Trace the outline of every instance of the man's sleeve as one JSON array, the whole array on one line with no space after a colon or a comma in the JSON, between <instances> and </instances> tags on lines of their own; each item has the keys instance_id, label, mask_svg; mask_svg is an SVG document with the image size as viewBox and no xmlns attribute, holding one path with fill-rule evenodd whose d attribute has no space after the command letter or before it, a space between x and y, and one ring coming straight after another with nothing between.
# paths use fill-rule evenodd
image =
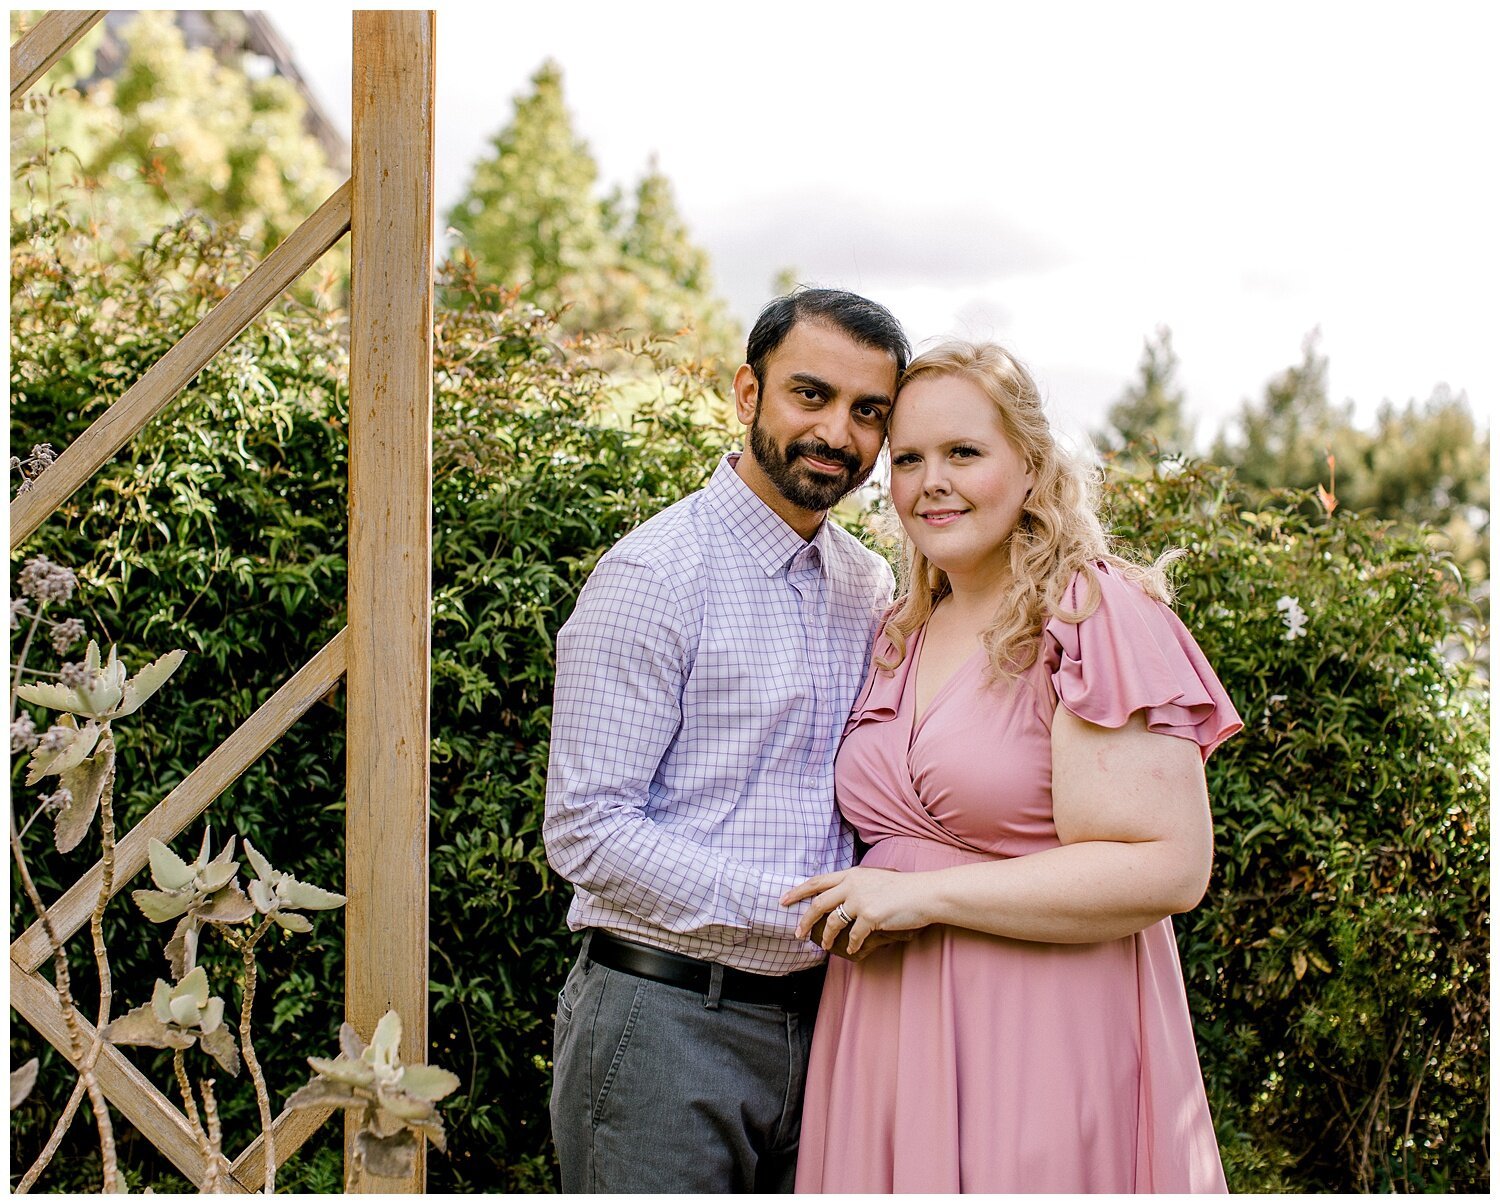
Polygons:
<instances>
[{"instance_id":1,"label":"man's sleeve","mask_svg":"<svg viewBox=\"0 0 1500 1204\"><path fill-rule=\"evenodd\" d=\"M573 614L559 635L543 839L551 866L576 886L668 932L691 933L737 945L748 937L753 923L775 917L790 929L774 899L793 882L706 849L681 832L654 823L648 812L649 786L681 726L681 698L695 643L678 599L651 568L616 556L604 558L586 583Z\"/></svg>"}]
</instances>

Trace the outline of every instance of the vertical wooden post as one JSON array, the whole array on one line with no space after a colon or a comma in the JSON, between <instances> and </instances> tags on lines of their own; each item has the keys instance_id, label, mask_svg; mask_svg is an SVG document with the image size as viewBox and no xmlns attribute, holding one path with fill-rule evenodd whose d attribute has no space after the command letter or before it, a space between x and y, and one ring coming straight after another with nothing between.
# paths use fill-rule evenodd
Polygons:
<instances>
[{"instance_id":1,"label":"vertical wooden post","mask_svg":"<svg viewBox=\"0 0 1500 1204\"><path fill-rule=\"evenodd\" d=\"M428 853L431 531L434 13L380 10L353 13L352 265L351 272L346 872L346 1017L367 1040L382 1014L394 1006L403 1021L402 1059L427 1060ZM345 1184L349 1191L423 1191L425 1157L410 1180L379 1179L360 1173L352 1156L353 1124L346 1125Z\"/></svg>"}]
</instances>

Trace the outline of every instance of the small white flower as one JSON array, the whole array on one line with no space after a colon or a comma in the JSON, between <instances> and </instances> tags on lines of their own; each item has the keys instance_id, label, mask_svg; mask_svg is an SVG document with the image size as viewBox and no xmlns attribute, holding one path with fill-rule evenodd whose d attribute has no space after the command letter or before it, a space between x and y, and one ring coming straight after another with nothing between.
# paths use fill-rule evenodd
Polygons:
<instances>
[{"instance_id":1,"label":"small white flower","mask_svg":"<svg viewBox=\"0 0 1500 1204\"><path fill-rule=\"evenodd\" d=\"M1299 599L1284 595L1277 600L1276 607L1282 614L1282 619L1288 629L1283 639L1291 640L1307 633L1306 625L1308 617L1301 607Z\"/></svg>"}]
</instances>

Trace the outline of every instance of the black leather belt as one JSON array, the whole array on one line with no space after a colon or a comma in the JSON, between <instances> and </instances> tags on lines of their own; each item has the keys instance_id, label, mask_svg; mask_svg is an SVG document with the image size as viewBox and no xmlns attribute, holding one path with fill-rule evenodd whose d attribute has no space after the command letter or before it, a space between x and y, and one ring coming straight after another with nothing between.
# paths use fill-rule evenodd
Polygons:
<instances>
[{"instance_id":1,"label":"black leather belt","mask_svg":"<svg viewBox=\"0 0 1500 1204\"><path fill-rule=\"evenodd\" d=\"M820 996L825 970L822 965L780 976L757 974L730 967L716 967L714 963L622 939L599 929L592 929L587 956L590 961L623 973L709 995L714 968L722 970L719 998L728 1001L779 1006L791 1010L814 1009Z\"/></svg>"}]
</instances>

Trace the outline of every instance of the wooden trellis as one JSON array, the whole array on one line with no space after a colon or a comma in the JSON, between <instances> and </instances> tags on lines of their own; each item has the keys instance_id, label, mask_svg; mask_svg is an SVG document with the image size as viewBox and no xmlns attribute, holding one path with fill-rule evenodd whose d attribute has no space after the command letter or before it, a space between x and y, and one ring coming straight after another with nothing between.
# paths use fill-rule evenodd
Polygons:
<instances>
[{"instance_id":1,"label":"wooden trellis","mask_svg":"<svg viewBox=\"0 0 1500 1204\"><path fill-rule=\"evenodd\" d=\"M380 1016L393 1006L403 1018L402 1059L427 1060L427 843L429 755L434 16L431 11L362 11L353 13L353 149L351 177L55 460L11 506L11 548L18 549L47 518L172 400L212 358L349 231L352 235L350 350L349 559L348 624L117 843L114 894L148 865L147 841L174 839L316 702L344 678L347 698L345 1017L368 1037ZM191 1180L202 1185L207 1169L184 1114L107 1041L95 1069L105 1096ZM66 1057L71 1049L57 993L39 971L51 953L39 920L11 944L11 1005ZM101 11L54 11L46 14L11 50L11 100L18 99L105 14ZM88 922L103 877L98 863L48 908L55 928L65 942ZM276 1156L284 1161L328 1118L328 1112L283 1113L274 1124ZM349 1153L353 1120L346 1123L345 1188L358 1191L420 1191L426 1181L423 1159L408 1182L360 1176ZM232 1190L255 1191L264 1184L260 1137L225 1167ZM87 1040L94 1030L80 1017Z\"/></svg>"}]
</instances>

